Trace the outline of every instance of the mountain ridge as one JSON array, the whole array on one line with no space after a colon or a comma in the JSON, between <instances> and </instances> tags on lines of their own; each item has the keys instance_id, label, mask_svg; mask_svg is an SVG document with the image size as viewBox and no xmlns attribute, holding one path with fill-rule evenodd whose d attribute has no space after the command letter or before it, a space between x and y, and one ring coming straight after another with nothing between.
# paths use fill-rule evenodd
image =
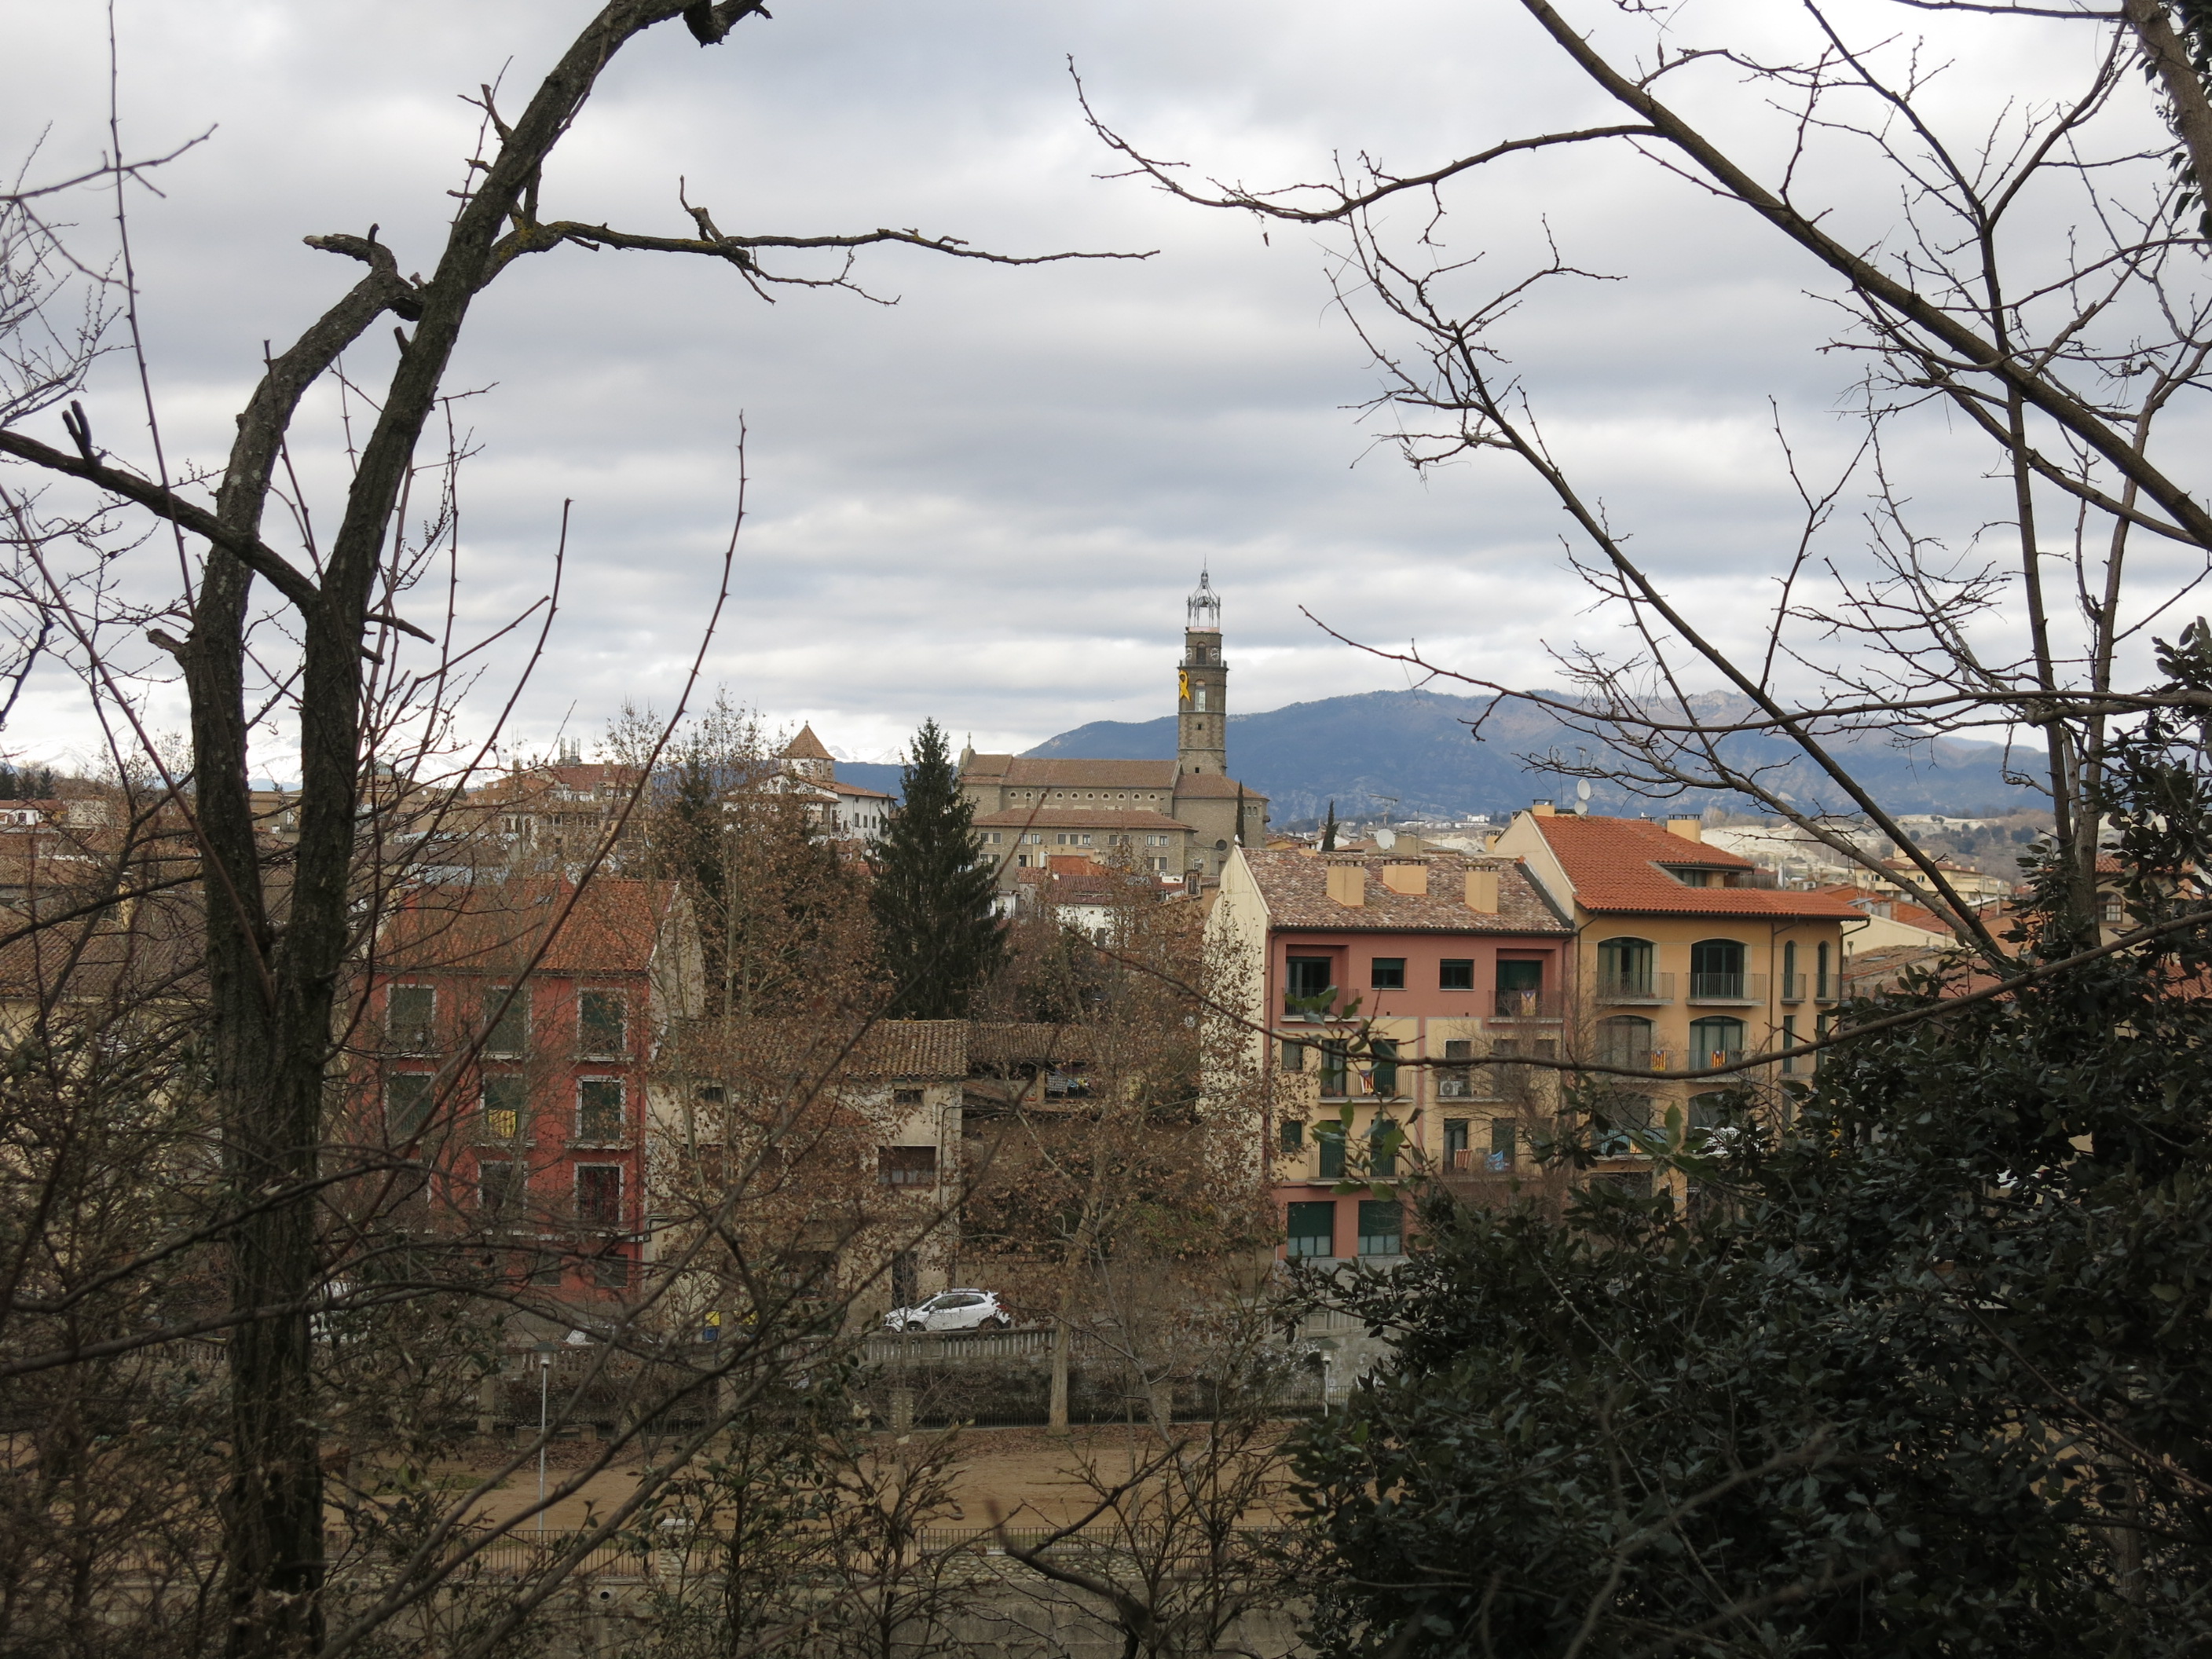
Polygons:
<instances>
[{"instance_id":1,"label":"mountain ridge","mask_svg":"<svg viewBox=\"0 0 2212 1659\"><path fill-rule=\"evenodd\" d=\"M1282 825L1319 817L1332 800L1340 817L1364 817L1387 810L1397 818L1503 814L1561 792L1570 781L1529 766L1525 755L1590 751L1553 715L1531 705L1423 690L1357 693L1228 718L1230 774L1271 799L1271 820ZM1826 744L1889 810L1975 816L2017 810L2033 802L2027 789L2005 777L2003 745L1875 732L1838 735ZM1032 757L1172 759L1176 747L1176 720L1171 715L1141 722L1096 721L1063 732L1024 752ZM1784 738L1747 732L1725 739L1732 760L1773 768L1772 779L1798 802L1832 811L1850 811L1850 803ZM1657 798L1632 793L1620 784L1594 779L1590 806L1599 811L1648 811ZM1746 805L1723 791L1691 791L1666 799L1674 808ZM1700 711L1727 712L1733 700L1718 694L1692 700ZM1487 710L1484 739L1474 739L1468 724Z\"/></svg>"}]
</instances>

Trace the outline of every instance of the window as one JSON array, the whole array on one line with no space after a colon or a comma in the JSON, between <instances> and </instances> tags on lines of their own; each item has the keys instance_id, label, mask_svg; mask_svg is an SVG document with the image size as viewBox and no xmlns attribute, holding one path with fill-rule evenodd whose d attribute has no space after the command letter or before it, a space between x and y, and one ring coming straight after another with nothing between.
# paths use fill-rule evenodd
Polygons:
<instances>
[{"instance_id":1,"label":"window","mask_svg":"<svg viewBox=\"0 0 2212 1659\"><path fill-rule=\"evenodd\" d=\"M1544 971L1543 962L1501 960L1497 966L1496 1012L1501 1018L1538 1017L1541 1012Z\"/></svg>"},{"instance_id":2,"label":"window","mask_svg":"<svg viewBox=\"0 0 2212 1659\"><path fill-rule=\"evenodd\" d=\"M479 1207L487 1219L497 1219L508 1214L520 1194L515 1177L516 1164L508 1161L480 1160L477 1165Z\"/></svg>"},{"instance_id":3,"label":"window","mask_svg":"<svg viewBox=\"0 0 2212 1659\"><path fill-rule=\"evenodd\" d=\"M1318 1155L1318 1175L1322 1180L1339 1180L1344 1176L1346 1159L1346 1132L1342 1123L1332 1121L1316 1125L1314 1137Z\"/></svg>"},{"instance_id":4,"label":"window","mask_svg":"<svg viewBox=\"0 0 2212 1659\"><path fill-rule=\"evenodd\" d=\"M1655 949L1650 941L1635 938L1618 938L1601 941L1598 949L1598 994L1606 998L1648 998L1652 994Z\"/></svg>"},{"instance_id":5,"label":"window","mask_svg":"<svg viewBox=\"0 0 2212 1659\"><path fill-rule=\"evenodd\" d=\"M435 1079L432 1073L399 1073L386 1076L385 1095L387 1127L392 1133L410 1137L424 1128L433 1107Z\"/></svg>"},{"instance_id":6,"label":"window","mask_svg":"<svg viewBox=\"0 0 2212 1659\"><path fill-rule=\"evenodd\" d=\"M1323 1258L1334 1255L1334 1231L1336 1205L1332 1201L1293 1202L1287 1206L1287 1235L1286 1255L1292 1258Z\"/></svg>"},{"instance_id":7,"label":"window","mask_svg":"<svg viewBox=\"0 0 2212 1659\"><path fill-rule=\"evenodd\" d=\"M1495 1118L1490 1121L1490 1146L1487 1159L1487 1168L1493 1172L1506 1172L1514 1169L1517 1150L1517 1121L1511 1118Z\"/></svg>"},{"instance_id":8,"label":"window","mask_svg":"<svg viewBox=\"0 0 2212 1659\"><path fill-rule=\"evenodd\" d=\"M1440 1098L1457 1099L1471 1097L1474 1093L1472 1071L1468 1066L1448 1064L1438 1070L1437 1092ZM1463 1062L1472 1059L1472 1042L1466 1039L1446 1039L1444 1045L1444 1057L1447 1062Z\"/></svg>"},{"instance_id":9,"label":"window","mask_svg":"<svg viewBox=\"0 0 2212 1659\"><path fill-rule=\"evenodd\" d=\"M1831 944L1822 941L1816 948L1816 977L1815 997L1820 1000L1832 1000L1836 994L1831 977Z\"/></svg>"},{"instance_id":10,"label":"window","mask_svg":"<svg viewBox=\"0 0 2212 1659\"><path fill-rule=\"evenodd\" d=\"M1394 1256L1402 1254L1402 1206L1397 1200L1362 1200L1358 1206L1358 1254L1363 1256Z\"/></svg>"},{"instance_id":11,"label":"window","mask_svg":"<svg viewBox=\"0 0 2212 1659\"><path fill-rule=\"evenodd\" d=\"M575 1202L578 1218L587 1224L613 1226L621 1224L623 1170L619 1165L580 1164L575 1169Z\"/></svg>"},{"instance_id":12,"label":"window","mask_svg":"<svg viewBox=\"0 0 2212 1659\"><path fill-rule=\"evenodd\" d=\"M1379 989L1403 989L1405 985L1405 959L1401 957L1376 957L1371 959L1370 987Z\"/></svg>"},{"instance_id":13,"label":"window","mask_svg":"<svg viewBox=\"0 0 2212 1659\"><path fill-rule=\"evenodd\" d=\"M1692 944L1691 953L1691 996L1696 997L1741 998L1745 993L1744 945L1733 939L1707 939Z\"/></svg>"},{"instance_id":14,"label":"window","mask_svg":"<svg viewBox=\"0 0 2212 1659\"><path fill-rule=\"evenodd\" d=\"M1451 1170L1463 1170L1468 1167L1470 1146L1468 1121L1463 1119L1446 1120L1443 1125L1443 1143L1446 1167Z\"/></svg>"},{"instance_id":15,"label":"window","mask_svg":"<svg viewBox=\"0 0 2212 1659\"><path fill-rule=\"evenodd\" d=\"M1279 1124L1279 1150L1283 1154L1291 1155L1303 1153L1304 1142L1304 1125L1301 1121L1285 1119Z\"/></svg>"},{"instance_id":16,"label":"window","mask_svg":"<svg viewBox=\"0 0 2212 1659\"><path fill-rule=\"evenodd\" d=\"M1170 845L1170 837L1164 834L1155 834L1147 836L1146 844L1155 848L1164 848Z\"/></svg>"},{"instance_id":17,"label":"window","mask_svg":"<svg viewBox=\"0 0 2212 1659\"><path fill-rule=\"evenodd\" d=\"M1399 1091L1399 1069L1400 1043L1395 1039L1375 1038L1370 1041L1371 1068L1371 1090L1376 1096L1387 1098L1396 1097Z\"/></svg>"},{"instance_id":18,"label":"window","mask_svg":"<svg viewBox=\"0 0 2212 1659\"><path fill-rule=\"evenodd\" d=\"M482 1010L485 1032L482 1052L488 1055L509 1058L519 1057L525 1052L528 1032L528 991L526 986L490 988L483 993Z\"/></svg>"},{"instance_id":19,"label":"window","mask_svg":"<svg viewBox=\"0 0 2212 1659\"><path fill-rule=\"evenodd\" d=\"M617 1142L624 1139L624 1084L618 1079L586 1079L580 1083L577 1132L579 1140L604 1143Z\"/></svg>"},{"instance_id":20,"label":"window","mask_svg":"<svg viewBox=\"0 0 2212 1659\"><path fill-rule=\"evenodd\" d=\"M1346 1046L1341 1042L1325 1042L1321 1047L1321 1092L1325 1097L1343 1097L1346 1092L1348 1073Z\"/></svg>"},{"instance_id":21,"label":"window","mask_svg":"<svg viewBox=\"0 0 2212 1659\"><path fill-rule=\"evenodd\" d=\"M1782 974L1783 977L1782 999L1787 1002L1800 1000L1804 994L1797 971L1797 945L1795 940L1784 942L1782 955Z\"/></svg>"},{"instance_id":22,"label":"window","mask_svg":"<svg viewBox=\"0 0 2212 1659\"><path fill-rule=\"evenodd\" d=\"M392 1048L404 1051L425 1052L434 1046L435 992L430 986L392 986L387 992L386 1016L388 1041Z\"/></svg>"},{"instance_id":23,"label":"window","mask_svg":"<svg viewBox=\"0 0 2212 1659\"><path fill-rule=\"evenodd\" d=\"M1042 845L1044 837L1042 832L1030 832L1024 835L1022 838L1024 842L1031 845Z\"/></svg>"},{"instance_id":24,"label":"window","mask_svg":"<svg viewBox=\"0 0 2212 1659\"><path fill-rule=\"evenodd\" d=\"M520 1133L526 1112L528 1091L526 1080L518 1075L494 1074L483 1078L482 1093L483 1133L494 1139L512 1140Z\"/></svg>"},{"instance_id":25,"label":"window","mask_svg":"<svg viewBox=\"0 0 2212 1659\"><path fill-rule=\"evenodd\" d=\"M1371 1125L1369 1133L1369 1174L1378 1178L1392 1178L1396 1175L1398 1155L1403 1143L1403 1134L1400 1125L1387 1117L1378 1116Z\"/></svg>"},{"instance_id":26,"label":"window","mask_svg":"<svg viewBox=\"0 0 2212 1659\"><path fill-rule=\"evenodd\" d=\"M884 1185L897 1187L933 1187L937 1179L937 1148L933 1146L902 1146L879 1147L879 1178Z\"/></svg>"},{"instance_id":27,"label":"window","mask_svg":"<svg viewBox=\"0 0 2212 1659\"><path fill-rule=\"evenodd\" d=\"M579 1040L581 1051L594 1055L620 1055L626 1051L626 999L621 993L607 991L584 991L579 997Z\"/></svg>"},{"instance_id":28,"label":"window","mask_svg":"<svg viewBox=\"0 0 2212 1659\"><path fill-rule=\"evenodd\" d=\"M892 1092L892 1100L895 1106L909 1111L920 1109L924 1104L925 1096L922 1088L895 1088Z\"/></svg>"},{"instance_id":29,"label":"window","mask_svg":"<svg viewBox=\"0 0 2212 1659\"><path fill-rule=\"evenodd\" d=\"M1696 1068L1727 1064L1742 1058L1744 1048L1744 1024L1733 1018L1709 1017L1692 1022L1689 1029L1691 1066Z\"/></svg>"},{"instance_id":30,"label":"window","mask_svg":"<svg viewBox=\"0 0 2212 1659\"><path fill-rule=\"evenodd\" d=\"M988 834L987 838L988 843L993 845L1000 845L1002 841L1002 833L998 831L992 831Z\"/></svg>"},{"instance_id":31,"label":"window","mask_svg":"<svg viewBox=\"0 0 2212 1659\"><path fill-rule=\"evenodd\" d=\"M1645 1069L1650 1067L1653 1024L1650 1019L1634 1016L1615 1016L1598 1022L1597 1030L1599 1064Z\"/></svg>"},{"instance_id":32,"label":"window","mask_svg":"<svg viewBox=\"0 0 2212 1659\"><path fill-rule=\"evenodd\" d=\"M1281 1045L1281 1069L1286 1073L1302 1073L1306 1066L1307 1045L1294 1039L1285 1039Z\"/></svg>"},{"instance_id":33,"label":"window","mask_svg":"<svg viewBox=\"0 0 2212 1659\"><path fill-rule=\"evenodd\" d=\"M2123 896L2116 892L2106 891L2099 894L2099 921L2105 925L2118 925L2125 920Z\"/></svg>"},{"instance_id":34,"label":"window","mask_svg":"<svg viewBox=\"0 0 2212 1659\"><path fill-rule=\"evenodd\" d=\"M1333 988L1333 959L1327 957L1304 957L1292 956L1286 960L1286 991L1291 995L1304 998L1326 994Z\"/></svg>"},{"instance_id":35,"label":"window","mask_svg":"<svg viewBox=\"0 0 2212 1659\"><path fill-rule=\"evenodd\" d=\"M1446 990L1471 990L1474 988L1474 963L1473 959L1443 959L1439 965L1439 988Z\"/></svg>"}]
</instances>

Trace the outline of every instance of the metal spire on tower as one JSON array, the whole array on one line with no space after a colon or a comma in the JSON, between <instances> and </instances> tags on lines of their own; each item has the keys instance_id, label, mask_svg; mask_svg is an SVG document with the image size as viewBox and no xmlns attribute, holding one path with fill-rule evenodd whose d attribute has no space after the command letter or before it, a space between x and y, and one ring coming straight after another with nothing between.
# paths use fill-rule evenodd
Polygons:
<instances>
[{"instance_id":1,"label":"metal spire on tower","mask_svg":"<svg viewBox=\"0 0 2212 1659\"><path fill-rule=\"evenodd\" d=\"M1221 600L1218 594L1210 586L1210 573L1203 565L1199 587L1187 599L1187 627L1193 629L1209 629L1219 631Z\"/></svg>"}]
</instances>

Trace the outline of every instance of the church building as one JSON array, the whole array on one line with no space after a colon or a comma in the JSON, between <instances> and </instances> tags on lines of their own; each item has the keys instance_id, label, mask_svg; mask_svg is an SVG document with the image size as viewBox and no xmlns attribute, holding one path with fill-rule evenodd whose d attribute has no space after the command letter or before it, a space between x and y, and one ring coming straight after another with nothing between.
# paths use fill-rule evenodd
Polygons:
<instances>
[{"instance_id":1,"label":"church building","mask_svg":"<svg viewBox=\"0 0 2212 1659\"><path fill-rule=\"evenodd\" d=\"M1045 867L1053 855L1086 855L1103 862L1124 854L1163 877L1218 878L1234 847L1264 845L1267 799L1228 775L1226 749L1226 664L1223 657L1219 598L1205 572L1188 602L1184 653L1177 669L1178 754L1172 761L1015 756L963 752L960 785L984 849L999 865L1001 886L1012 887L1018 870Z\"/></svg>"}]
</instances>

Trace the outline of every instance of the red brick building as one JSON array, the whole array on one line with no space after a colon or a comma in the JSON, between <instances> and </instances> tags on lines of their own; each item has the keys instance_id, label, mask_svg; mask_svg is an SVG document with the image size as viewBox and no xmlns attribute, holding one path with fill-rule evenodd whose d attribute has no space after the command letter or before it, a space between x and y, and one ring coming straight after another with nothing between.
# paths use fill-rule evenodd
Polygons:
<instances>
[{"instance_id":1,"label":"red brick building","mask_svg":"<svg viewBox=\"0 0 2212 1659\"><path fill-rule=\"evenodd\" d=\"M514 1247L535 1282L576 1291L617 1292L629 1284L648 1243L645 1212L648 1065L667 1021L696 1008L701 973L686 908L668 884L603 876L585 886L550 876L413 894L382 931L368 1005L367 1115L370 1134L433 1165L428 1224L477 1232Z\"/></svg>"}]
</instances>

